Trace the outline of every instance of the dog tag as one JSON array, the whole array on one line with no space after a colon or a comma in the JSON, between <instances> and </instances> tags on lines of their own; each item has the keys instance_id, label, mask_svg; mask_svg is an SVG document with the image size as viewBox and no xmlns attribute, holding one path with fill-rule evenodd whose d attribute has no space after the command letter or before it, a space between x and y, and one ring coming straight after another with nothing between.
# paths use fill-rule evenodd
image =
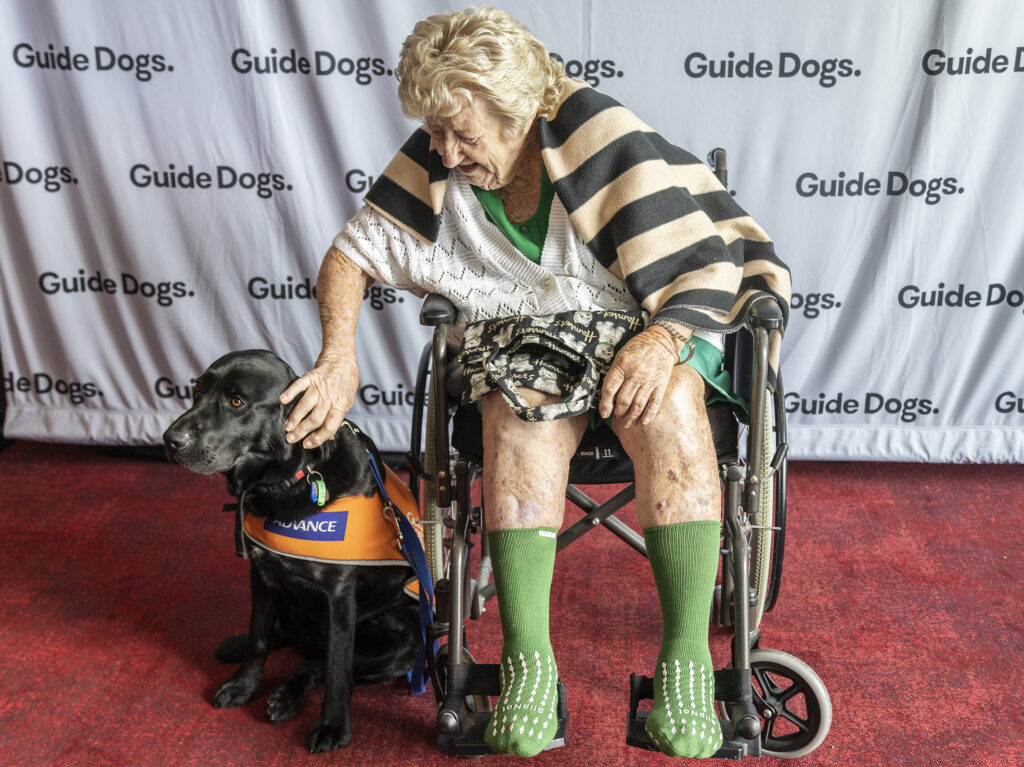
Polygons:
<instances>
[{"instance_id":1,"label":"dog tag","mask_svg":"<svg viewBox=\"0 0 1024 767\"><path fill-rule=\"evenodd\" d=\"M328 493L324 481L321 479L317 479L310 482L310 500L316 503L319 507L323 507L327 503L328 497Z\"/></svg>"}]
</instances>

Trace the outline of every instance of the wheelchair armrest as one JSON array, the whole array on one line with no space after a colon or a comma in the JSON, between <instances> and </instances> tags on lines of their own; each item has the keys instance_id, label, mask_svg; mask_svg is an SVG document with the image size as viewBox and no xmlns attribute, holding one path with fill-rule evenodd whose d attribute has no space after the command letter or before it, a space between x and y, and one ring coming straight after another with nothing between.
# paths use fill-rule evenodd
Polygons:
<instances>
[{"instance_id":1,"label":"wheelchair armrest","mask_svg":"<svg viewBox=\"0 0 1024 767\"><path fill-rule=\"evenodd\" d=\"M761 327L767 330L782 329L784 320L782 311L777 301L772 296L766 296L755 301L749 308L747 320L752 327Z\"/></svg>"},{"instance_id":2,"label":"wheelchair armrest","mask_svg":"<svg viewBox=\"0 0 1024 767\"><path fill-rule=\"evenodd\" d=\"M422 305L420 315L421 325L434 326L453 323L457 312L455 306L446 298L437 294L429 294Z\"/></svg>"}]
</instances>

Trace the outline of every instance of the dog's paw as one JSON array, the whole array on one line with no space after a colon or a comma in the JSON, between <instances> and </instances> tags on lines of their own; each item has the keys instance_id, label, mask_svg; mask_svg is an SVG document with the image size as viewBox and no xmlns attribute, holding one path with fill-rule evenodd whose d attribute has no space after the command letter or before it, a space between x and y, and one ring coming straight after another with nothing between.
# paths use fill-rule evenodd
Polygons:
<instances>
[{"instance_id":1,"label":"dog's paw","mask_svg":"<svg viewBox=\"0 0 1024 767\"><path fill-rule=\"evenodd\" d=\"M347 721L342 725L331 725L318 721L309 732L306 743L310 754L323 753L348 745L351 739L351 724Z\"/></svg>"},{"instance_id":2,"label":"dog's paw","mask_svg":"<svg viewBox=\"0 0 1024 767\"><path fill-rule=\"evenodd\" d=\"M248 638L248 634L239 634L230 637L221 642L214 652L215 659L223 663L238 663L242 661L245 655Z\"/></svg>"},{"instance_id":3,"label":"dog's paw","mask_svg":"<svg viewBox=\"0 0 1024 767\"><path fill-rule=\"evenodd\" d=\"M245 679L232 677L221 686L214 695L213 704L215 708L227 708L241 706L250 702L258 687L259 682Z\"/></svg>"},{"instance_id":4,"label":"dog's paw","mask_svg":"<svg viewBox=\"0 0 1024 767\"><path fill-rule=\"evenodd\" d=\"M302 700L288 686L284 685L271 694L268 700L266 711L268 719L271 723L279 723L295 717L300 710Z\"/></svg>"}]
</instances>

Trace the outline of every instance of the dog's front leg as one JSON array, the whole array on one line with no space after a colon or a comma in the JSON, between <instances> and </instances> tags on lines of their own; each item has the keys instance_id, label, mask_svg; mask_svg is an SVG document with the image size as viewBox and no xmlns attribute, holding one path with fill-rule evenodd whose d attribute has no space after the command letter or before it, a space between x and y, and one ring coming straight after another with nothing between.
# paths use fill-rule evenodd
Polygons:
<instances>
[{"instance_id":1,"label":"dog's front leg","mask_svg":"<svg viewBox=\"0 0 1024 767\"><path fill-rule=\"evenodd\" d=\"M257 566L250 566L251 614L246 653L241 665L236 671L215 693L213 705L217 708L228 708L247 704L256 692L262 680L265 661L270 648L270 638L276 621L277 609L276 598L258 571Z\"/></svg>"},{"instance_id":2,"label":"dog's front leg","mask_svg":"<svg viewBox=\"0 0 1024 767\"><path fill-rule=\"evenodd\" d=\"M337 591L328 600L328 633L325 678L325 696L320 717L307 736L307 746L310 753L322 753L347 745L351 739L350 701L353 684L353 659L355 639L356 606L354 577L349 575L338 584Z\"/></svg>"}]
</instances>

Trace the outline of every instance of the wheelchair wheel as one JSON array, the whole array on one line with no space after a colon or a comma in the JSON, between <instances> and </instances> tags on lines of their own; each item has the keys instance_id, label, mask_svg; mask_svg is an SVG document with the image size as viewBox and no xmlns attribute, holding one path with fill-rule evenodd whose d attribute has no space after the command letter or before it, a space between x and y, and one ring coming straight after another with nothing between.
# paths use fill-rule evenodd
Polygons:
<instances>
[{"instance_id":1,"label":"wheelchair wheel","mask_svg":"<svg viewBox=\"0 0 1024 767\"><path fill-rule=\"evenodd\" d=\"M760 716L762 728L760 738L763 753L780 758L797 758L812 752L823 742L829 731L832 719L832 706L827 690L819 677L806 663L782 651L766 649L751 650L752 690L754 705ZM729 705L718 702L719 714L728 719Z\"/></svg>"},{"instance_id":2,"label":"wheelchair wheel","mask_svg":"<svg viewBox=\"0 0 1024 767\"><path fill-rule=\"evenodd\" d=\"M757 590L757 600L752 629L759 626L765 609L771 573L774 532L771 528L775 525L775 478L772 473L771 462L774 455L775 441L773 437L773 413L770 403L766 403L762 419L762 450L760 464L757 468L758 476L762 478L758 507L754 512L751 522L754 528L750 537L750 585Z\"/></svg>"},{"instance_id":3,"label":"wheelchair wheel","mask_svg":"<svg viewBox=\"0 0 1024 767\"><path fill-rule=\"evenodd\" d=\"M420 495L423 507L421 517L424 521L424 550L431 576L435 583L445 576L443 536L444 532L443 518L443 510L437 503L436 482L424 478ZM433 442L436 428L435 417L435 392L431 386L428 396L426 411L424 470L427 476L432 477L437 474L437 456L433 448Z\"/></svg>"}]
</instances>

